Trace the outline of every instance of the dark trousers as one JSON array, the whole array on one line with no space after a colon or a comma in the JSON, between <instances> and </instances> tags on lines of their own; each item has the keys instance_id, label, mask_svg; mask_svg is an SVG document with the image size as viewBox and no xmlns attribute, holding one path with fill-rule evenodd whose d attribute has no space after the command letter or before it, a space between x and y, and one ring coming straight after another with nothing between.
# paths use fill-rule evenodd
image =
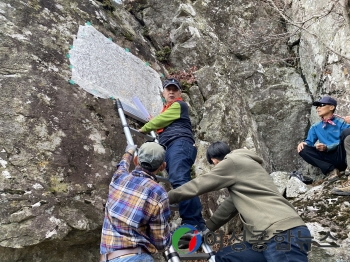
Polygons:
<instances>
[{"instance_id":1,"label":"dark trousers","mask_svg":"<svg viewBox=\"0 0 350 262\"><path fill-rule=\"evenodd\" d=\"M321 151L317 150L314 146L305 145L303 150L299 152L299 155L308 163L316 167L320 168L323 174L326 174L336 168L340 171L344 171L347 167L346 155L346 151L344 145L344 141L347 136L350 135L350 128L349 128L342 131L340 138L340 142L338 146L333 150L328 152L326 151Z\"/></svg>"},{"instance_id":2,"label":"dark trousers","mask_svg":"<svg viewBox=\"0 0 350 262\"><path fill-rule=\"evenodd\" d=\"M191 180L191 168L194 163L197 154L197 150L192 143L186 140L178 139L171 143L168 147L166 151L165 162L167 163L166 167L169 177L169 181L174 189L182 185ZM195 226L200 230L205 230L205 222L203 218L201 213L202 207L200 200L198 196L197 196L190 199L179 202L179 213L182 220L182 224L189 224Z\"/></svg>"},{"instance_id":3,"label":"dark trousers","mask_svg":"<svg viewBox=\"0 0 350 262\"><path fill-rule=\"evenodd\" d=\"M280 233L273 238L267 240L262 249L260 249L248 242L244 242L238 243L236 248L234 245L225 247L217 252L215 258L215 262L288 262L308 262L307 251L311 251L311 235L309 229L305 226L299 226Z\"/></svg>"}]
</instances>

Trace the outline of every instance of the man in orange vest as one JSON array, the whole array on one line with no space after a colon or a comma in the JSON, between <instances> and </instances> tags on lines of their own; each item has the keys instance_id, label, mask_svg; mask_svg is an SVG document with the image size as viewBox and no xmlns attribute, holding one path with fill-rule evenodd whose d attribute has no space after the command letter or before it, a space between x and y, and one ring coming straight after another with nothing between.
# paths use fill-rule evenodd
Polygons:
<instances>
[{"instance_id":1,"label":"man in orange vest","mask_svg":"<svg viewBox=\"0 0 350 262\"><path fill-rule=\"evenodd\" d=\"M196 158L197 152L193 135L191 122L189 116L188 107L187 103L182 100L181 95L181 86L178 80L171 78L165 80L163 84L163 95L165 103L160 114L152 119L142 127L139 131L143 133L147 133L156 129L159 137L159 143L167 147L165 161L167 164L166 169L169 175L169 180L173 188L176 188L191 180L191 168ZM202 206L199 197L179 202L179 212L182 219L182 224L188 224L195 227L200 231L206 230L205 222L201 214Z\"/></svg>"}]
</instances>

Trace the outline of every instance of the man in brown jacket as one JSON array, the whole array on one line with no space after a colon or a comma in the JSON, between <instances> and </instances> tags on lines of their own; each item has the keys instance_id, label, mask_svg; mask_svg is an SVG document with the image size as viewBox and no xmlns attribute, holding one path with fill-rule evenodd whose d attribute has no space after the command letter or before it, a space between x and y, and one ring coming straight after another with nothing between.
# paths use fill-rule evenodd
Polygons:
<instances>
[{"instance_id":1,"label":"man in brown jacket","mask_svg":"<svg viewBox=\"0 0 350 262\"><path fill-rule=\"evenodd\" d=\"M204 174L173 190L169 191L169 200L171 204L209 192L227 188L230 194L206 222L208 229L214 232L238 214L244 226L243 230L244 242L237 248L237 243L218 251L215 257L216 261L252 261L256 262L263 261L273 261L277 262L286 261L308 261L307 252L311 246L311 237L310 232L291 204L280 194L272 179L262 166L262 159L250 150L242 149L231 151L228 145L222 142L215 142L208 147L207 154L208 163L216 165L210 173Z\"/></svg>"}]
</instances>

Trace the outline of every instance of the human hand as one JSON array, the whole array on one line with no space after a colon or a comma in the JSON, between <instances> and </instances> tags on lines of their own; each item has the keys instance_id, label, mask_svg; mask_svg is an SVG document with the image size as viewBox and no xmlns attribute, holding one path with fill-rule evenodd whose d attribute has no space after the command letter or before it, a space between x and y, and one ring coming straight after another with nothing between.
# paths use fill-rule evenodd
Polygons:
<instances>
[{"instance_id":1,"label":"human hand","mask_svg":"<svg viewBox=\"0 0 350 262\"><path fill-rule=\"evenodd\" d=\"M126 152L128 152L133 155L137 148L137 145L133 145L128 142L127 141L127 145L125 151Z\"/></svg>"},{"instance_id":2,"label":"human hand","mask_svg":"<svg viewBox=\"0 0 350 262\"><path fill-rule=\"evenodd\" d=\"M345 116L344 119L345 122L349 124L350 124L350 116Z\"/></svg>"},{"instance_id":3,"label":"human hand","mask_svg":"<svg viewBox=\"0 0 350 262\"><path fill-rule=\"evenodd\" d=\"M318 151L327 151L327 146L325 144L319 143L317 144L315 145L317 146L315 146Z\"/></svg>"},{"instance_id":4,"label":"human hand","mask_svg":"<svg viewBox=\"0 0 350 262\"><path fill-rule=\"evenodd\" d=\"M298 153L304 149L304 145L308 144L306 142L302 142L298 144L297 149Z\"/></svg>"},{"instance_id":5,"label":"human hand","mask_svg":"<svg viewBox=\"0 0 350 262\"><path fill-rule=\"evenodd\" d=\"M139 128L138 132L143 133L144 133L141 128L140 130Z\"/></svg>"}]
</instances>

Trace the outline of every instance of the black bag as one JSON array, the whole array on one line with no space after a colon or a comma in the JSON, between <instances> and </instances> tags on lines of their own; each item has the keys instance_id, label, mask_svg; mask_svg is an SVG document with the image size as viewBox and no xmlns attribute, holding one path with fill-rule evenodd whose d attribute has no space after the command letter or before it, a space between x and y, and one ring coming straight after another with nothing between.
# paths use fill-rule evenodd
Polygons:
<instances>
[{"instance_id":1,"label":"black bag","mask_svg":"<svg viewBox=\"0 0 350 262\"><path fill-rule=\"evenodd\" d=\"M303 174L299 171L294 171L291 173L290 174L289 180L291 177L295 177L297 178L301 181L306 184L311 184L313 183L313 179L307 176L301 175Z\"/></svg>"}]
</instances>

